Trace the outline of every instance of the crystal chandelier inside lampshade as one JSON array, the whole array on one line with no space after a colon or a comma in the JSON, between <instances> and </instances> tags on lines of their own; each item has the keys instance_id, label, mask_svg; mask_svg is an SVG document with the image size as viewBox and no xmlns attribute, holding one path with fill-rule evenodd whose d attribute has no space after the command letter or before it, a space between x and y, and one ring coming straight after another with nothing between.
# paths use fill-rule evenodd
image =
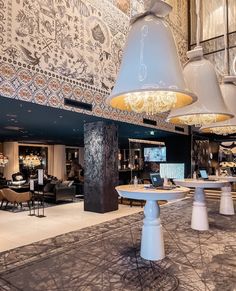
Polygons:
<instances>
[{"instance_id":1,"label":"crystal chandelier inside lampshade","mask_svg":"<svg viewBox=\"0 0 236 291\"><path fill-rule=\"evenodd\" d=\"M24 166L29 168L33 168L41 165L42 157L41 157L37 155L29 154L31 155L27 155L24 157L19 158L22 159L23 163Z\"/></svg>"},{"instance_id":2,"label":"crystal chandelier inside lampshade","mask_svg":"<svg viewBox=\"0 0 236 291\"><path fill-rule=\"evenodd\" d=\"M210 62L203 57L203 52L202 47L197 47L193 50L188 52L187 54L189 61L184 68L184 76L187 84L190 89L198 96L198 100L195 103L180 109L175 109L171 111L167 119L168 121L173 123L178 124L194 125L198 127L216 122L224 121L233 117L233 115L227 108L224 102L214 67Z\"/></svg>"},{"instance_id":3,"label":"crystal chandelier inside lampshade","mask_svg":"<svg viewBox=\"0 0 236 291\"><path fill-rule=\"evenodd\" d=\"M5 167L5 166L8 162L8 157L7 157L2 153L0 153L0 167Z\"/></svg>"},{"instance_id":4,"label":"crystal chandelier inside lampshade","mask_svg":"<svg viewBox=\"0 0 236 291\"><path fill-rule=\"evenodd\" d=\"M146 114L151 115L158 113L167 111L174 107L176 103L177 100L176 95L174 92L164 92L160 91L157 96L156 92L151 92L147 91L142 93L137 92L133 93L127 93L125 100L126 105L131 108L132 111L139 113L145 112Z\"/></svg>"},{"instance_id":5,"label":"crystal chandelier inside lampshade","mask_svg":"<svg viewBox=\"0 0 236 291\"><path fill-rule=\"evenodd\" d=\"M134 111L140 113L154 114L167 111L173 108L179 108L187 105L197 100L196 96L188 90L184 80L181 66L172 34L170 29L164 18L172 9L170 5L160 0L150 1L150 8L144 13L138 15L131 20L131 24L126 43L124 48L122 61L117 79L111 95L107 99L107 103L113 107L121 110Z\"/></svg>"},{"instance_id":6,"label":"crystal chandelier inside lampshade","mask_svg":"<svg viewBox=\"0 0 236 291\"><path fill-rule=\"evenodd\" d=\"M227 107L231 109L231 110L236 116L236 85L233 83L236 82L236 76L225 76L223 80L223 82L220 86L225 103ZM200 129L202 132L209 133L213 133L219 135L225 135L232 134L236 133L236 117L234 116L235 117L231 119L223 122L218 123L214 123L208 126L205 126Z\"/></svg>"}]
</instances>

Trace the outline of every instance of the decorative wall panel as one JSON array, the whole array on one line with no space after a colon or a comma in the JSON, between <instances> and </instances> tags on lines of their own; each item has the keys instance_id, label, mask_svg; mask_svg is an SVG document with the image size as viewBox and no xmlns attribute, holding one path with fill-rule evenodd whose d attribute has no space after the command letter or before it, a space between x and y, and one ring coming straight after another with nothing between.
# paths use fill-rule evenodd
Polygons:
<instances>
[{"instance_id":1,"label":"decorative wall panel","mask_svg":"<svg viewBox=\"0 0 236 291\"><path fill-rule=\"evenodd\" d=\"M143 0L132 1L128 0L39 0L32 1L22 0L12 0L4 1L0 0L0 92L2 96L75 111L146 126L143 122L143 118L148 116L132 113L123 112L110 108L105 102L106 96L110 94L118 71L129 22L130 15L134 14L142 8ZM172 29L176 37L181 58L184 62L187 47L187 21L184 17L186 14L187 0L171 1L174 8L169 20ZM93 104L93 112L73 108L64 105L64 98L69 98ZM167 113L147 117L157 122L157 128L169 131L175 132L175 126L165 121ZM181 126L184 130L181 134L188 134L188 126ZM147 126L155 128L156 126Z\"/></svg>"},{"instance_id":2,"label":"decorative wall panel","mask_svg":"<svg viewBox=\"0 0 236 291\"><path fill-rule=\"evenodd\" d=\"M118 185L118 144L117 127L114 125L107 125L103 122L85 124L84 129L84 145L85 151L84 155L85 163L84 196L85 194L84 210L102 213L119 209L118 208L118 195L114 187Z\"/></svg>"},{"instance_id":3,"label":"decorative wall panel","mask_svg":"<svg viewBox=\"0 0 236 291\"><path fill-rule=\"evenodd\" d=\"M192 167L193 171L196 171L202 168L203 168L208 170L209 166L209 140L201 140L197 138L195 138L193 139L192 158Z\"/></svg>"}]
</instances>

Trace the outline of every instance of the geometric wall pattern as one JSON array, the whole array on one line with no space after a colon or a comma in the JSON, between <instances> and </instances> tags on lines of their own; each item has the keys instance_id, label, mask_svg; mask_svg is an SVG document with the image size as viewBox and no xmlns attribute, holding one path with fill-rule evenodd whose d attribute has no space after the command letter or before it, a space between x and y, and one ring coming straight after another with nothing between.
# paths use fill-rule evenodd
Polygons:
<instances>
[{"instance_id":1,"label":"geometric wall pattern","mask_svg":"<svg viewBox=\"0 0 236 291\"><path fill-rule=\"evenodd\" d=\"M64 109L71 110L126 122L143 125L143 115L115 110L106 105L105 99L111 92L118 72L129 23L130 16L137 13L143 6L143 1L117 0L51 0L41 1L12 0L4 1L0 0L0 89L0 95L7 97ZM187 48L187 21L183 15L187 16L187 0L179 0L169 4L174 5L173 13L169 17L168 21L175 36L182 61L184 61ZM64 97L92 104L94 108L92 112L72 108L64 105ZM157 121L157 128L174 132L175 126L165 121L167 114L165 113L147 118ZM188 134L187 126L181 126L184 130L183 134Z\"/></svg>"}]
</instances>

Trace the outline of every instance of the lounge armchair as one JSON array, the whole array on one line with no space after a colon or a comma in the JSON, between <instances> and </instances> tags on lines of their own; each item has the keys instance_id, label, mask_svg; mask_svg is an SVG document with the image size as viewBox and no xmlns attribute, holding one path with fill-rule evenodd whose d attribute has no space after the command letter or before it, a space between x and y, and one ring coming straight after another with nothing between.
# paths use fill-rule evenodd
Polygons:
<instances>
[{"instance_id":1,"label":"lounge armchair","mask_svg":"<svg viewBox=\"0 0 236 291\"><path fill-rule=\"evenodd\" d=\"M70 185L67 183L64 182L71 182L69 181L65 181L61 183L57 182L56 184L51 182L52 183L47 183L44 187L43 192L44 190L44 197L47 198L52 198L55 202L63 200L69 200L73 201L75 197L76 193L76 188L74 185Z\"/></svg>"},{"instance_id":2,"label":"lounge armchair","mask_svg":"<svg viewBox=\"0 0 236 291\"><path fill-rule=\"evenodd\" d=\"M4 201L5 201L2 191L0 189L0 200L1 204L0 209L2 206Z\"/></svg>"},{"instance_id":3,"label":"lounge armchair","mask_svg":"<svg viewBox=\"0 0 236 291\"><path fill-rule=\"evenodd\" d=\"M0 191L3 197L3 201L6 201L6 206L4 207L7 207L8 203L13 203L14 207L19 204L22 206L22 203L27 202L27 203L30 209L30 203L32 196L31 192L27 192L19 193L16 192L11 189L7 188L3 188L5 189L1 189ZM3 202L1 205L2 206Z\"/></svg>"}]
</instances>

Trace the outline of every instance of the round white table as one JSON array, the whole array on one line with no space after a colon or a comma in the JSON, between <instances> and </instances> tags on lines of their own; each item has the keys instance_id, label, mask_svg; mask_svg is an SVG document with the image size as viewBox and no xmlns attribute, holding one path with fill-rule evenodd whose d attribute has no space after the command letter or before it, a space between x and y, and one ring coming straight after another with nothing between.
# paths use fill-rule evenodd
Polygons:
<instances>
[{"instance_id":1,"label":"round white table","mask_svg":"<svg viewBox=\"0 0 236 291\"><path fill-rule=\"evenodd\" d=\"M230 183L236 182L236 177L234 176L209 176L209 178L217 178L220 180L224 180L228 182L228 184L222 187L221 190L220 206L219 213L225 215L234 215L235 213L234 209L234 205L231 192L232 190L231 184Z\"/></svg>"},{"instance_id":2,"label":"round white table","mask_svg":"<svg viewBox=\"0 0 236 291\"><path fill-rule=\"evenodd\" d=\"M144 216L142 231L141 245L141 249L140 254L142 258L149 260L160 260L165 257L164 244L162 226L160 220L160 208L157 200L170 200L183 198L191 190L183 187L178 187L170 190L166 190L151 188L147 188L143 185L122 185L115 187L120 196L125 198L141 200L145 200L146 202L144 209Z\"/></svg>"},{"instance_id":3,"label":"round white table","mask_svg":"<svg viewBox=\"0 0 236 291\"><path fill-rule=\"evenodd\" d=\"M195 179L187 179L179 180L175 179L174 182L177 185L193 188L195 188L194 197L194 199L192 211L191 228L197 230L202 231L209 230L209 226L207 209L205 199L205 195L204 188L220 188L226 186L228 182L223 180L214 181Z\"/></svg>"}]
</instances>

